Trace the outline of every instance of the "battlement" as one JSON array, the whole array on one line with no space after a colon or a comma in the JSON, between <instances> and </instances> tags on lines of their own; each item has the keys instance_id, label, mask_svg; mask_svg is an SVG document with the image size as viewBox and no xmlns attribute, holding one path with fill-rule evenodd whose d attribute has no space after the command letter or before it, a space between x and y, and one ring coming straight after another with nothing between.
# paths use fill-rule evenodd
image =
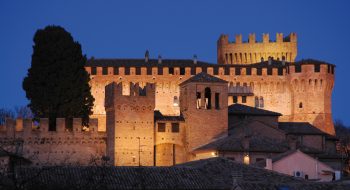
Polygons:
<instances>
[{"instance_id":1,"label":"battlement","mask_svg":"<svg viewBox=\"0 0 350 190\"><path fill-rule=\"evenodd\" d=\"M243 41L242 34L236 34L235 37L234 41L230 41L229 39L229 35L223 34L219 37L218 44L223 44L221 45L230 44L243 44L266 43L280 43L291 42L296 43L297 41L297 37L296 33L290 33L289 35L285 36L284 37L283 33L276 33L276 37L275 41L271 41L270 39L270 35L267 33L263 33L262 36L262 41L257 41L256 38L256 34L254 33L250 33L249 35L248 33L248 37L247 41Z\"/></svg>"},{"instance_id":2,"label":"battlement","mask_svg":"<svg viewBox=\"0 0 350 190\"><path fill-rule=\"evenodd\" d=\"M240 34L235 35L235 41L229 41L228 35L220 35L217 45L218 53L218 64L250 64L259 62L262 60L266 60L270 57L280 60L285 60L290 62L294 62L297 54L297 37L296 33L291 33L287 36L284 37L283 33L276 33L276 37L275 41L272 41L269 34L262 34L262 41L256 41L256 35L253 33L248 35L248 41L242 41L242 35Z\"/></svg>"},{"instance_id":3,"label":"battlement","mask_svg":"<svg viewBox=\"0 0 350 190\"><path fill-rule=\"evenodd\" d=\"M49 118L41 118L39 123L35 123L30 119L25 119L19 118L15 120L11 119L7 119L4 126L0 126L0 138L12 138L36 136L58 135L81 135L85 134L94 135L103 134L100 132L98 132L98 124L97 119L90 119L89 124L89 128L83 127L81 118L73 118L73 131L66 128L66 118L56 118L56 131L49 131Z\"/></svg>"}]
</instances>

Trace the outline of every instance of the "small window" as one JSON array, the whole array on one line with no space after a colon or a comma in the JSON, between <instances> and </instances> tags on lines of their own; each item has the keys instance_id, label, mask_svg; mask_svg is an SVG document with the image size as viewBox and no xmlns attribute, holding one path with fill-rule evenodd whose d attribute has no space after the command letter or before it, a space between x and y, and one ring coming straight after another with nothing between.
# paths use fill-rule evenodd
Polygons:
<instances>
[{"instance_id":1,"label":"small window","mask_svg":"<svg viewBox=\"0 0 350 190\"><path fill-rule=\"evenodd\" d=\"M314 72L320 72L320 64L315 64L314 67Z\"/></svg>"},{"instance_id":2,"label":"small window","mask_svg":"<svg viewBox=\"0 0 350 190\"><path fill-rule=\"evenodd\" d=\"M241 68L236 67L235 70L235 75L240 75L241 73Z\"/></svg>"},{"instance_id":3,"label":"small window","mask_svg":"<svg viewBox=\"0 0 350 190\"><path fill-rule=\"evenodd\" d=\"M103 67L102 70L102 75L108 75L108 67Z\"/></svg>"},{"instance_id":4,"label":"small window","mask_svg":"<svg viewBox=\"0 0 350 190\"><path fill-rule=\"evenodd\" d=\"M174 96L173 101L173 106L179 106L179 100L177 96Z\"/></svg>"},{"instance_id":5,"label":"small window","mask_svg":"<svg viewBox=\"0 0 350 190\"><path fill-rule=\"evenodd\" d=\"M130 67L125 67L125 75L130 75Z\"/></svg>"},{"instance_id":6,"label":"small window","mask_svg":"<svg viewBox=\"0 0 350 190\"><path fill-rule=\"evenodd\" d=\"M255 107L259 107L259 98L257 97L255 97Z\"/></svg>"},{"instance_id":7,"label":"small window","mask_svg":"<svg viewBox=\"0 0 350 190\"><path fill-rule=\"evenodd\" d=\"M95 67L91 67L91 75L96 75L97 73L97 68Z\"/></svg>"},{"instance_id":8,"label":"small window","mask_svg":"<svg viewBox=\"0 0 350 190\"><path fill-rule=\"evenodd\" d=\"M247 99L247 97L246 96L242 96L242 103L246 103Z\"/></svg>"},{"instance_id":9,"label":"small window","mask_svg":"<svg viewBox=\"0 0 350 190\"><path fill-rule=\"evenodd\" d=\"M237 103L238 101L238 97L237 96L233 96L233 103Z\"/></svg>"},{"instance_id":10,"label":"small window","mask_svg":"<svg viewBox=\"0 0 350 190\"><path fill-rule=\"evenodd\" d=\"M295 73L301 73L302 69L301 65L300 64L296 64L295 67Z\"/></svg>"},{"instance_id":11,"label":"small window","mask_svg":"<svg viewBox=\"0 0 350 190\"><path fill-rule=\"evenodd\" d=\"M158 123L158 132L165 132L165 123Z\"/></svg>"},{"instance_id":12,"label":"small window","mask_svg":"<svg viewBox=\"0 0 350 190\"><path fill-rule=\"evenodd\" d=\"M303 105L301 101L299 104L299 108L303 108Z\"/></svg>"},{"instance_id":13,"label":"small window","mask_svg":"<svg viewBox=\"0 0 350 190\"><path fill-rule=\"evenodd\" d=\"M196 94L196 108L199 109L201 108L201 94L202 93L198 92Z\"/></svg>"},{"instance_id":14,"label":"small window","mask_svg":"<svg viewBox=\"0 0 350 190\"><path fill-rule=\"evenodd\" d=\"M185 75L185 69L186 68L182 67L180 69L180 75Z\"/></svg>"},{"instance_id":15,"label":"small window","mask_svg":"<svg viewBox=\"0 0 350 190\"><path fill-rule=\"evenodd\" d=\"M119 75L119 68L118 67L114 67L113 70L113 74L115 75Z\"/></svg>"},{"instance_id":16,"label":"small window","mask_svg":"<svg viewBox=\"0 0 350 190\"><path fill-rule=\"evenodd\" d=\"M251 68L249 67L250 68L246 68L246 75L251 75Z\"/></svg>"},{"instance_id":17,"label":"small window","mask_svg":"<svg viewBox=\"0 0 350 190\"><path fill-rule=\"evenodd\" d=\"M174 133L178 133L179 131L179 123L172 123L172 132Z\"/></svg>"},{"instance_id":18,"label":"small window","mask_svg":"<svg viewBox=\"0 0 350 190\"><path fill-rule=\"evenodd\" d=\"M136 75L141 75L141 67L136 67Z\"/></svg>"},{"instance_id":19,"label":"small window","mask_svg":"<svg viewBox=\"0 0 350 190\"><path fill-rule=\"evenodd\" d=\"M262 68L257 68L257 75L262 75Z\"/></svg>"},{"instance_id":20,"label":"small window","mask_svg":"<svg viewBox=\"0 0 350 190\"><path fill-rule=\"evenodd\" d=\"M215 93L215 107L216 109L220 109L220 98L219 100L220 94L219 93Z\"/></svg>"},{"instance_id":21,"label":"small window","mask_svg":"<svg viewBox=\"0 0 350 190\"><path fill-rule=\"evenodd\" d=\"M264 108L264 101L263 97L260 97L259 103L259 107L262 108Z\"/></svg>"},{"instance_id":22,"label":"small window","mask_svg":"<svg viewBox=\"0 0 350 190\"><path fill-rule=\"evenodd\" d=\"M278 69L278 75L281 75L279 76L283 75L283 69L284 68L280 67Z\"/></svg>"},{"instance_id":23,"label":"small window","mask_svg":"<svg viewBox=\"0 0 350 190\"><path fill-rule=\"evenodd\" d=\"M270 75L272 75L272 72L273 68L271 67L270 66L267 70L267 74Z\"/></svg>"},{"instance_id":24,"label":"small window","mask_svg":"<svg viewBox=\"0 0 350 190\"><path fill-rule=\"evenodd\" d=\"M173 67L169 67L169 74L173 75L174 73L174 68Z\"/></svg>"}]
</instances>

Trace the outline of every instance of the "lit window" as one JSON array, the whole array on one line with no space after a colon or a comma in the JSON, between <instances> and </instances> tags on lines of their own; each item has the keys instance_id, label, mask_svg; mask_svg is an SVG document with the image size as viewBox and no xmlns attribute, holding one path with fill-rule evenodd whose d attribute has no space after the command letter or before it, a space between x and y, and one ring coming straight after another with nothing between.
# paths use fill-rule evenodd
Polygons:
<instances>
[{"instance_id":1,"label":"lit window","mask_svg":"<svg viewBox=\"0 0 350 190\"><path fill-rule=\"evenodd\" d=\"M173 106L179 106L179 101L177 96L174 96L173 101Z\"/></svg>"},{"instance_id":2,"label":"lit window","mask_svg":"<svg viewBox=\"0 0 350 190\"><path fill-rule=\"evenodd\" d=\"M243 159L243 163L247 165L250 163L250 158L248 154L246 154Z\"/></svg>"}]
</instances>

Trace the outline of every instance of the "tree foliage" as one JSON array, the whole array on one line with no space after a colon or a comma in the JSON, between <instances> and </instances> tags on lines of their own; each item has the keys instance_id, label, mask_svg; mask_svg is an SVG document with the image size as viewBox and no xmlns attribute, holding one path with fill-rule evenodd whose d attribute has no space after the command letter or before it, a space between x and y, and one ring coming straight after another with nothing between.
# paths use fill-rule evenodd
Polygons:
<instances>
[{"instance_id":1,"label":"tree foliage","mask_svg":"<svg viewBox=\"0 0 350 190\"><path fill-rule=\"evenodd\" d=\"M81 117L84 125L88 125L89 116L92 112L92 108L94 99L91 94L89 83L90 79L89 74L85 71L84 66L86 62L86 56L82 54L81 46L78 42L74 41L73 37L63 28L59 26L48 26L43 29L38 29L34 36L34 42L31 66L28 70L28 73L23 82L23 88L26 92L26 96L30 101L29 105L34 115L34 119L37 120L40 118L49 118L50 130L55 130L55 124L56 118L66 118L71 119L75 117Z\"/></svg>"}]
</instances>

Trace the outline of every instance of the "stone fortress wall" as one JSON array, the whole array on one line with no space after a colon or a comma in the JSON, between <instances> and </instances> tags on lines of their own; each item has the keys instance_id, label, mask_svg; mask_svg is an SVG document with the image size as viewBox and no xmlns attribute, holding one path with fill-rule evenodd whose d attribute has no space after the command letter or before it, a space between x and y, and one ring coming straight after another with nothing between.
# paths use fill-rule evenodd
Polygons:
<instances>
[{"instance_id":1,"label":"stone fortress wall","mask_svg":"<svg viewBox=\"0 0 350 190\"><path fill-rule=\"evenodd\" d=\"M65 118L56 118L56 131L48 131L49 119L41 118L38 126L34 124L31 119L7 119L6 126L0 126L0 140L1 148L12 153L16 153L32 161L33 165L53 165L68 164L87 165L95 162L99 163L102 156L104 156L106 151L105 134L104 132L98 132L98 125L96 119L90 119L88 131L83 131L80 118L73 118L73 131L68 131L65 126Z\"/></svg>"},{"instance_id":2,"label":"stone fortress wall","mask_svg":"<svg viewBox=\"0 0 350 190\"><path fill-rule=\"evenodd\" d=\"M262 42L258 42L254 33L249 35L248 42L243 42L241 34L235 36L235 41L230 43L228 35L221 35L217 43L217 52L218 64L249 64L256 63L261 61L261 59L266 60L270 57L273 57L278 60L285 60L289 62L294 62L297 55L297 37L296 33L292 33L285 37L284 37L282 33L276 33L276 41L271 41L268 34L263 34L262 38Z\"/></svg>"},{"instance_id":3,"label":"stone fortress wall","mask_svg":"<svg viewBox=\"0 0 350 190\"><path fill-rule=\"evenodd\" d=\"M323 62L308 60L292 63L282 61L279 66L274 65L274 61L266 61L261 63L240 65L206 64L197 65L195 59L191 65L178 66L174 67L164 66L160 62L158 65L140 66L126 66L114 67L110 66L102 67L95 67L97 73L93 75L91 71L94 66L87 66L86 69L91 75L91 79L92 93L95 99L94 114L92 117L98 118L101 125L100 131L105 131L103 123L105 123L104 98L104 86L112 82L127 84L132 83L146 84L147 83L155 83L156 87L155 92L155 110L159 110L165 115L179 115L179 106L174 104L174 100L179 98L179 84L198 73L205 72L209 74L222 79L228 81L228 105L235 102L244 104L250 106L256 106L265 109L281 113L280 121L287 121L292 122L301 121L305 121L309 122L327 133L334 134L334 129L331 114L331 96L334 83L334 65ZM105 74L102 73L103 69L108 70ZM236 101L233 100L236 95ZM128 73L124 72L129 69Z\"/></svg>"}]
</instances>

